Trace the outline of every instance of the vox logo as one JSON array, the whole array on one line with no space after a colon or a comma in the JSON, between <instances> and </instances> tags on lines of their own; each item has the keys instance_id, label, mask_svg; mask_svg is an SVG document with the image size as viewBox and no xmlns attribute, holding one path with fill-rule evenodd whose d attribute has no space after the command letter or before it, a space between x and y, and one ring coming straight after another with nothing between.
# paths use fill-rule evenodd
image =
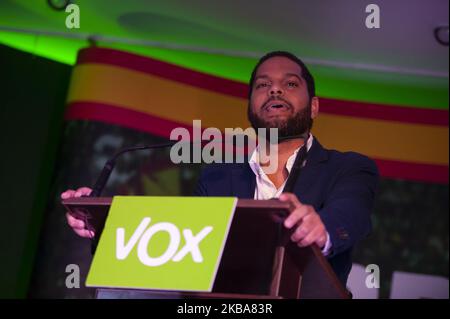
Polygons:
<instances>
[{"instance_id":1,"label":"vox logo","mask_svg":"<svg viewBox=\"0 0 450 319\"><path fill-rule=\"evenodd\" d=\"M200 242L213 230L213 226L206 226L198 233L194 235L191 229L183 229L181 233L179 229L176 225L168 222L162 222L154 224L149 227L151 221L151 217L144 217L131 236L127 243L125 243L125 228L116 228L116 259L123 260L127 258L133 248L137 245L137 255L142 264L152 267L160 266L171 260L175 262L181 261L186 255L191 254L195 263L203 263L203 258L199 246ZM155 241L151 241L152 237L159 232L165 232L169 234L169 244L163 253L159 256L155 257L148 254L152 251L152 244L156 245ZM181 238L182 233L185 240L184 246L180 248Z\"/></svg>"}]
</instances>

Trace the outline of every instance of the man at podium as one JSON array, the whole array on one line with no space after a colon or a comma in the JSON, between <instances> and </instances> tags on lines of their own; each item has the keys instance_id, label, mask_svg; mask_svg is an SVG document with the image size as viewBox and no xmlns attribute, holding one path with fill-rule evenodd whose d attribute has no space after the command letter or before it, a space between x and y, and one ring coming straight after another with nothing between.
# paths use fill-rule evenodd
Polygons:
<instances>
[{"instance_id":1,"label":"man at podium","mask_svg":"<svg viewBox=\"0 0 450 319\"><path fill-rule=\"evenodd\" d=\"M291 240L300 247L316 244L320 248L341 282L345 285L352 265L351 255L354 245L368 234L371 229L370 217L379 176L375 163L365 156L352 152L342 152L325 149L311 133L313 121L319 114L319 99L315 94L315 85L313 77L304 63L292 53L278 51L267 54L260 59L252 72L249 87L248 118L253 128L278 128L278 143L277 170L269 172L261 159L258 146L247 163L225 164L211 164L202 171L195 194L199 196L233 196L244 199L267 199L276 198L290 204L291 212L284 222L285 227L292 230ZM79 236L91 238L95 235L85 228L84 222L66 214L68 223ZM87 195L91 192L91 188L83 187L76 190L68 190L61 194L62 199Z\"/></svg>"}]
</instances>

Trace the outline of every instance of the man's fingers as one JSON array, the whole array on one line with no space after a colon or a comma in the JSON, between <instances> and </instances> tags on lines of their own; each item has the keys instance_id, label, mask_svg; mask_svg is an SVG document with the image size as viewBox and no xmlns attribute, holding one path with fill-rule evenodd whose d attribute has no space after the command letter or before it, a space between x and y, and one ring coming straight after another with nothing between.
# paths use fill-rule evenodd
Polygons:
<instances>
[{"instance_id":1,"label":"man's fingers","mask_svg":"<svg viewBox=\"0 0 450 319\"><path fill-rule=\"evenodd\" d=\"M66 213L66 218L68 222L68 223L74 230L77 229L81 230L85 228L85 224L83 221L76 218L72 216L68 213Z\"/></svg>"},{"instance_id":2,"label":"man's fingers","mask_svg":"<svg viewBox=\"0 0 450 319\"><path fill-rule=\"evenodd\" d=\"M282 193L279 198L279 200L283 202L287 202L291 204L293 208L294 209L302 205L295 194L286 192L287 193Z\"/></svg>"},{"instance_id":3,"label":"man's fingers","mask_svg":"<svg viewBox=\"0 0 450 319\"><path fill-rule=\"evenodd\" d=\"M298 242L298 246L303 247L308 246L314 243L316 243L321 249L325 246L327 239L327 233L325 228L319 225L312 229L308 235Z\"/></svg>"},{"instance_id":4,"label":"man's fingers","mask_svg":"<svg viewBox=\"0 0 450 319\"><path fill-rule=\"evenodd\" d=\"M93 233L95 232L85 229L86 225L84 221L81 220L74 217L67 212L66 217L67 222L74 232L80 236L86 238L93 238L95 234ZM75 190L69 189L61 194L61 198L64 199L74 198L89 195L93 191L87 187L82 187Z\"/></svg>"},{"instance_id":5,"label":"man's fingers","mask_svg":"<svg viewBox=\"0 0 450 319\"><path fill-rule=\"evenodd\" d=\"M302 205L298 207L293 211L291 213L286 219L284 222L285 227L289 229L300 222L307 215L311 212L311 207L306 205Z\"/></svg>"},{"instance_id":6,"label":"man's fingers","mask_svg":"<svg viewBox=\"0 0 450 319\"><path fill-rule=\"evenodd\" d=\"M75 197L79 197L87 195L91 195L89 194L93 191L90 188L86 187L82 187L78 189L77 190L75 194Z\"/></svg>"},{"instance_id":7,"label":"man's fingers","mask_svg":"<svg viewBox=\"0 0 450 319\"><path fill-rule=\"evenodd\" d=\"M289 203L291 208L291 212L289 216L287 217L284 223L285 227L289 229L300 221L307 212L305 209L305 205L301 204L300 202L295 194L289 193L284 193L280 195L279 199L280 201Z\"/></svg>"},{"instance_id":8,"label":"man's fingers","mask_svg":"<svg viewBox=\"0 0 450 319\"><path fill-rule=\"evenodd\" d=\"M296 244L301 247L305 247L317 242L320 242L320 240L323 236L322 231L319 227L317 227L311 231L311 232ZM318 245L321 246L323 245Z\"/></svg>"},{"instance_id":9,"label":"man's fingers","mask_svg":"<svg viewBox=\"0 0 450 319\"><path fill-rule=\"evenodd\" d=\"M81 220L75 218L68 213L66 213L66 216L68 223L76 234L82 237L87 238L93 238L96 234L92 231L85 229L85 223Z\"/></svg>"},{"instance_id":10,"label":"man's fingers","mask_svg":"<svg viewBox=\"0 0 450 319\"><path fill-rule=\"evenodd\" d=\"M321 229L315 229L307 236L300 241L298 242L298 246L303 247L305 247L313 244L317 244L318 247L322 249L325 245L326 241L326 236Z\"/></svg>"},{"instance_id":11,"label":"man's fingers","mask_svg":"<svg viewBox=\"0 0 450 319\"><path fill-rule=\"evenodd\" d=\"M297 242L302 239L306 236L313 230L314 226L314 220L310 218L309 217L308 219L309 215L306 215L302 220L300 224L291 235L291 239L292 241Z\"/></svg>"},{"instance_id":12,"label":"man's fingers","mask_svg":"<svg viewBox=\"0 0 450 319\"><path fill-rule=\"evenodd\" d=\"M298 225L294 232L291 235L291 240L301 247L309 246L313 243L317 243L321 247L326 243L326 231L324 226L320 219L319 215L316 213L314 207L302 204L298 199L296 195L291 193L283 193L279 198L280 201L289 203L293 208L289 216L284 220L284 226L289 229L296 225Z\"/></svg>"},{"instance_id":13,"label":"man's fingers","mask_svg":"<svg viewBox=\"0 0 450 319\"><path fill-rule=\"evenodd\" d=\"M291 236L291 240L294 242L298 242L303 239L309 234L309 230L302 224L301 226L297 227L297 229L293 232Z\"/></svg>"},{"instance_id":14,"label":"man's fingers","mask_svg":"<svg viewBox=\"0 0 450 319\"><path fill-rule=\"evenodd\" d=\"M90 231L86 229L74 229L74 232L78 235L85 238L93 238L95 234L93 231Z\"/></svg>"},{"instance_id":15,"label":"man's fingers","mask_svg":"<svg viewBox=\"0 0 450 319\"><path fill-rule=\"evenodd\" d=\"M66 199L74 197L74 194L77 192L75 191L70 189L66 191L61 194L61 199Z\"/></svg>"},{"instance_id":16,"label":"man's fingers","mask_svg":"<svg viewBox=\"0 0 450 319\"><path fill-rule=\"evenodd\" d=\"M93 190L87 187L82 187L75 190L70 189L62 193L61 196L62 199L66 199L75 197L79 197L87 195L90 195L91 191Z\"/></svg>"}]
</instances>

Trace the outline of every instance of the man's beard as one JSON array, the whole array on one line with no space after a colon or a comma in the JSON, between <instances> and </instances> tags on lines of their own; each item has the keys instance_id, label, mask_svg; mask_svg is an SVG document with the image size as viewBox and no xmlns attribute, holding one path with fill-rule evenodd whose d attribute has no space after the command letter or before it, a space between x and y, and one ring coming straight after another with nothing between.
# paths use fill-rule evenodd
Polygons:
<instances>
[{"instance_id":1,"label":"man's beard","mask_svg":"<svg viewBox=\"0 0 450 319\"><path fill-rule=\"evenodd\" d=\"M306 107L298 111L294 114L286 119L276 118L268 121L263 119L256 114L249 104L248 111L248 118L253 128L258 132L258 128L278 128L278 138L280 139L290 137L303 135L306 132L311 130L313 124L313 120L311 116L311 103ZM268 137L269 136L267 131L266 133Z\"/></svg>"}]
</instances>

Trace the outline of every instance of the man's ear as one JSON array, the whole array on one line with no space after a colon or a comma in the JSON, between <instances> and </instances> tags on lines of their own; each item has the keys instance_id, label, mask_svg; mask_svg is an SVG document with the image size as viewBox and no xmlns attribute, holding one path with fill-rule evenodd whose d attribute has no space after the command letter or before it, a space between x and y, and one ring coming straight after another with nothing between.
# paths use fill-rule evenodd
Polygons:
<instances>
[{"instance_id":1,"label":"man's ear","mask_svg":"<svg viewBox=\"0 0 450 319\"><path fill-rule=\"evenodd\" d=\"M317 117L319 112L319 98L316 96L314 96L311 100L311 116L313 119Z\"/></svg>"}]
</instances>

